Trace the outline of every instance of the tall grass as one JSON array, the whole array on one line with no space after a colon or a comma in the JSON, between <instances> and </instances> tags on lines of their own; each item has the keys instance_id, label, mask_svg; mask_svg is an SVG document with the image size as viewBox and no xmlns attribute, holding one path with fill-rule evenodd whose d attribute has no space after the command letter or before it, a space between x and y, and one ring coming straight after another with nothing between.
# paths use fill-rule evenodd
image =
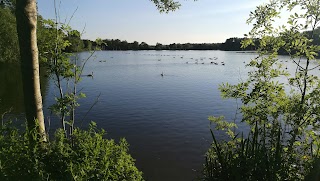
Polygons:
<instances>
[{"instance_id":1,"label":"tall grass","mask_svg":"<svg viewBox=\"0 0 320 181\"><path fill-rule=\"evenodd\" d=\"M212 129L210 129L213 140L211 147L206 154L202 180L208 180L212 181L217 180L221 181L230 180L253 180L266 180L270 181L283 180L320 180L319 147L315 152L314 145L310 144L310 149L309 154L300 154L299 149L290 152L288 148L288 143L280 127L271 134L267 133L265 129L261 128L256 124L253 130L251 130L246 138L244 138L243 133L239 139L236 135L232 140L218 142Z\"/></svg>"}]
</instances>

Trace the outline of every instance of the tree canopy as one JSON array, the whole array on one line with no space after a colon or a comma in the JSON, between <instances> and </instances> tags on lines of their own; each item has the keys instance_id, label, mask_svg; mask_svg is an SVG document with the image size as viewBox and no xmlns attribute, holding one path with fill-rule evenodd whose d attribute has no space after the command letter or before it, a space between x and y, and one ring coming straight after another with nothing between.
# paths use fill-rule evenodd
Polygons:
<instances>
[{"instance_id":1,"label":"tree canopy","mask_svg":"<svg viewBox=\"0 0 320 181\"><path fill-rule=\"evenodd\" d=\"M6 63L13 62L17 62L19 55L17 52L19 51L18 46L18 40L16 28L16 21L15 16L10 8L6 5L4 6L0 6L0 38L1 36L0 43L0 62L4 62Z\"/></svg>"}]
</instances>

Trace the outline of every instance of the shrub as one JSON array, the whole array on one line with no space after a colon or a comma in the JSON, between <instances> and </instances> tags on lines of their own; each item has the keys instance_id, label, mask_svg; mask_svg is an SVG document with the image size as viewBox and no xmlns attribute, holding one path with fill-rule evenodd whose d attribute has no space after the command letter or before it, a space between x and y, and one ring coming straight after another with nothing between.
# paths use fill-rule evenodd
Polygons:
<instances>
[{"instance_id":1,"label":"shrub","mask_svg":"<svg viewBox=\"0 0 320 181\"><path fill-rule=\"evenodd\" d=\"M53 141L46 143L40 143L36 141L37 138L36 131L27 129L21 134L18 129L8 124L3 126L0 130L0 180L143 180L141 172L135 167L134 160L128 153L128 144L125 139L121 139L118 144L113 140L103 138L105 131L97 129L95 124L91 123L87 131L76 128L71 138L66 138L63 129L58 129L55 134Z\"/></svg>"},{"instance_id":2,"label":"shrub","mask_svg":"<svg viewBox=\"0 0 320 181\"><path fill-rule=\"evenodd\" d=\"M254 131L250 132L247 138L243 138L243 134L240 138L235 138L228 141L217 141L212 130L211 131L213 139L214 140L211 147L206 154L202 180L218 180L222 181L227 180L246 180L250 181L261 180L268 180L272 181L279 180L303 180L307 178L319 178L317 173L319 166L319 162L314 158L319 158L319 151L315 154L313 154L310 148L309 154L300 154L304 152L290 152L287 148L286 142L281 135L280 129L275 132L274 140L264 138L262 133L258 131L259 128L255 127Z\"/></svg>"}]
</instances>

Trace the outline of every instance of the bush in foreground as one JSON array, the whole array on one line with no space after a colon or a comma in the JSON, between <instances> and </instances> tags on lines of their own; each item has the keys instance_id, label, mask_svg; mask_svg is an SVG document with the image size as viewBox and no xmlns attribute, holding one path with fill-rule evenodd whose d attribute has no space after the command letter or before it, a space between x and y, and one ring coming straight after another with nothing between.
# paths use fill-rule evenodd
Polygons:
<instances>
[{"instance_id":1,"label":"bush in foreground","mask_svg":"<svg viewBox=\"0 0 320 181\"><path fill-rule=\"evenodd\" d=\"M39 143L35 141L37 137L35 130L27 130L22 133L12 126L4 125L0 130L0 180L143 180L142 173L135 167L134 160L128 153L128 144L125 139L121 139L118 144L113 140L104 139L103 136L106 133L102 130L97 130L95 124L91 123L88 130L75 129L71 138L66 138L64 132L60 129L56 131L53 141L46 143Z\"/></svg>"},{"instance_id":2,"label":"bush in foreground","mask_svg":"<svg viewBox=\"0 0 320 181\"><path fill-rule=\"evenodd\" d=\"M311 181L318 180L320 175L319 170L320 166L319 157L320 159L319 149L314 153L311 145L309 151L301 150L294 151L289 151L286 141L282 138L280 130L274 132L275 135L273 140L265 137L263 133L258 131L259 127L255 127L255 129L249 133L247 138L242 137L237 138L237 136L228 141L217 141L212 130L211 131L213 139L214 140L210 148L206 154L202 180L218 181L231 180L246 180L250 181L261 180L271 181L282 180L309 180Z\"/></svg>"}]
</instances>

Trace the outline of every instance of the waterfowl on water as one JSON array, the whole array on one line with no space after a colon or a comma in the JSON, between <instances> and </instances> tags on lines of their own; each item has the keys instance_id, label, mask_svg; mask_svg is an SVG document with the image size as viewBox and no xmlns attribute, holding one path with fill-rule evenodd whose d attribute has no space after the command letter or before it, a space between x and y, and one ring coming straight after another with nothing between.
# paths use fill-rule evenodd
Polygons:
<instances>
[{"instance_id":1,"label":"waterfowl on water","mask_svg":"<svg viewBox=\"0 0 320 181\"><path fill-rule=\"evenodd\" d=\"M92 73L87 75L89 77L93 77L93 71Z\"/></svg>"},{"instance_id":2,"label":"waterfowl on water","mask_svg":"<svg viewBox=\"0 0 320 181\"><path fill-rule=\"evenodd\" d=\"M163 71L161 74L162 78L164 75Z\"/></svg>"}]
</instances>

